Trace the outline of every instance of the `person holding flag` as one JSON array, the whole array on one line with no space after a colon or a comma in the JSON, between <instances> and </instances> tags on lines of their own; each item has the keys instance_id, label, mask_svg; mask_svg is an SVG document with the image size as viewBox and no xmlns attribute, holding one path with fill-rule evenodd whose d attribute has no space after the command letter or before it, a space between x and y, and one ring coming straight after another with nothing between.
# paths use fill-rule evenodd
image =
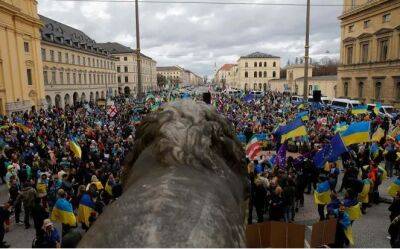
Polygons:
<instances>
[{"instance_id":1,"label":"person holding flag","mask_svg":"<svg viewBox=\"0 0 400 249\"><path fill-rule=\"evenodd\" d=\"M325 220L325 207L331 200L331 190L329 182L325 175L321 175L319 178L319 182L315 191L314 192L314 201L318 206L318 212L320 217L320 221Z\"/></svg>"},{"instance_id":2,"label":"person holding flag","mask_svg":"<svg viewBox=\"0 0 400 249\"><path fill-rule=\"evenodd\" d=\"M50 217L51 221L58 222L62 224L62 235L66 234L70 231L71 227L76 227L77 224L75 214L74 216L72 204L66 199L66 194L64 190L63 189L59 189L57 195L58 193L58 198L54 206Z\"/></svg>"}]
</instances>

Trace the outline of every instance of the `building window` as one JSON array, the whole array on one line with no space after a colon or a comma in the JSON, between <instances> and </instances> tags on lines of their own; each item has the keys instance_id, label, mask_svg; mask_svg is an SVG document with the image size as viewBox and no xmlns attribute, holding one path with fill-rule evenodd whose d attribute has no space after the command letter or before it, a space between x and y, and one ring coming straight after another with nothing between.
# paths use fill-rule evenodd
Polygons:
<instances>
[{"instance_id":1,"label":"building window","mask_svg":"<svg viewBox=\"0 0 400 249\"><path fill-rule=\"evenodd\" d=\"M276 76L276 72L274 70L273 73L272 77L275 78Z\"/></svg>"},{"instance_id":2,"label":"building window","mask_svg":"<svg viewBox=\"0 0 400 249\"><path fill-rule=\"evenodd\" d=\"M245 74L245 78L248 78L248 72L246 70Z\"/></svg>"},{"instance_id":3,"label":"building window","mask_svg":"<svg viewBox=\"0 0 400 249\"><path fill-rule=\"evenodd\" d=\"M254 74L254 78L257 78L257 72L255 70Z\"/></svg>"},{"instance_id":4,"label":"building window","mask_svg":"<svg viewBox=\"0 0 400 249\"><path fill-rule=\"evenodd\" d=\"M61 63L62 61L62 53L60 52L58 52L58 62Z\"/></svg>"},{"instance_id":5,"label":"building window","mask_svg":"<svg viewBox=\"0 0 400 249\"><path fill-rule=\"evenodd\" d=\"M253 90L257 90L257 83L254 83Z\"/></svg>"},{"instance_id":6,"label":"building window","mask_svg":"<svg viewBox=\"0 0 400 249\"><path fill-rule=\"evenodd\" d=\"M355 8L356 4L356 2L355 4L356 0L351 0L351 8Z\"/></svg>"},{"instance_id":7,"label":"building window","mask_svg":"<svg viewBox=\"0 0 400 249\"><path fill-rule=\"evenodd\" d=\"M276 62L273 62L273 67L276 67Z\"/></svg>"},{"instance_id":8,"label":"building window","mask_svg":"<svg viewBox=\"0 0 400 249\"><path fill-rule=\"evenodd\" d=\"M399 102L400 98L400 79L399 79L396 84L396 93L397 99Z\"/></svg>"},{"instance_id":9,"label":"building window","mask_svg":"<svg viewBox=\"0 0 400 249\"><path fill-rule=\"evenodd\" d=\"M92 77L90 73L89 72L88 78L89 76L89 84L93 83L92 82Z\"/></svg>"},{"instance_id":10,"label":"building window","mask_svg":"<svg viewBox=\"0 0 400 249\"><path fill-rule=\"evenodd\" d=\"M129 82L128 81L128 76L125 76L125 83Z\"/></svg>"},{"instance_id":11,"label":"building window","mask_svg":"<svg viewBox=\"0 0 400 249\"><path fill-rule=\"evenodd\" d=\"M27 81L28 85L32 85L32 70L30 69L28 69L26 70L27 74Z\"/></svg>"},{"instance_id":12,"label":"building window","mask_svg":"<svg viewBox=\"0 0 400 249\"><path fill-rule=\"evenodd\" d=\"M261 78L262 78L262 74L261 70L258 74L258 77Z\"/></svg>"},{"instance_id":13,"label":"building window","mask_svg":"<svg viewBox=\"0 0 400 249\"><path fill-rule=\"evenodd\" d=\"M119 75L117 79L119 84L120 82L121 84L121 77Z\"/></svg>"},{"instance_id":14,"label":"building window","mask_svg":"<svg viewBox=\"0 0 400 249\"><path fill-rule=\"evenodd\" d=\"M364 27L365 29L370 27L371 20L365 20L364 23Z\"/></svg>"},{"instance_id":15,"label":"building window","mask_svg":"<svg viewBox=\"0 0 400 249\"><path fill-rule=\"evenodd\" d=\"M124 57L124 61L127 61L127 57Z\"/></svg>"},{"instance_id":16,"label":"building window","mask_svg":"<svg viewBox=\"0 0 400 249\"><path fill-rule=\"evenodd\" d=\"M245 63L245 67L248 67L248 63L246 61Z\"/></svg>"},{"instance_id":17,"label":"building window","mask_svg":"<svg viewBox=\"0 0 400 249\"><path fill-rule=\"evenodd\" d=\"M50 61L54 62L55 60L54 55L54 51L52 50L50 50Z\"/></svg>"},{"instance_id":18,"label":"building window","mask_svg":"<svg viewBox=\"0 0 400 249\"><path fill-rule=\"evenodd\" d=\"M82 84L82 76L80 72L78 75L78 83L81 84Z\"/></svg>"},{"instance_id":19,"label":"building window","mask_svg":"<svg viewBox=\"0 0 400 249\"><path fill-rule=\"evenodd\" d=\"M77 64L80 65L81 64L80 57L81 56L77 56Z\"/></svg>"},{"instance_id":20,"label":"building window","mask_svg":"<svg viewBox=\"0 0 400 249\"><path fill-rule=\"evenodd\" d=\"M52 77L51 84L56 84L56 72L54 71L52 71Z\"/></svg>"},{"instance_id":21,"label":"building window","mask_svg":"<svg viewBox=\"0 0 400 249\"><path fill-rule=\"evenodd\" d=\"M352 24L348 26L348 32L353 32L354 30L354 24Z\"/></svg>"},{"instance_id":22,"label":"building window","mask_svg":"<svg viewBox=\"0 0 400 249\"><path fill-rule=\"evenodd\" d=\"M259 62L259 67L262 67L262 62Z\"/></svg>"},{"instance_id":23,"label":"building window","mask_svg":"<svg viewBox=\"0 0 400 249\"><path fill-rule=\"evenodd\" d=\"M257 67L257 62L254 62L254 67Z\"/></svg>"},{"instance_id":24,"label":"building window","mask_svg":"<svg viewBox=\"0 0 400 249\"><path fill-rule=\"evenodd\" d=\"M120 73L120 68L121 67L117 66L117 72Z\"/></svg>"},{"instance_id":25,"label":"building window","mask_svg":"<svg viewBox=\"0 0 400 249\"><path fill-rule=\"evenodd\" d=\"M264 62L264 67L267 67L267 62Z\"/></svg>"},{"instance_id":26,"label":"building window","mask_svg":"<svg viewBox=\"0 0 400 249\"><path fill-rule=\"evenodd\" d=\"M375 87L375 98L376 100L380 100L381 98L381 82L376 82Z\"/></svg>"},{"instance_id":27,"label":"building window","mask_svg":"<svg viewBox=\"0 0 400 249\"><path fill-rule=\"evenodd\" d=\"M348 95L348 82L344 82L344 96L347 97Z\"/></svg>"},{"instance_id":28,"label":"building window","mask_svg":"<svg viewBox=\"0 0 400 249\"><path fill-rule=\"evenodd\" d=\"M65 53L65 63L69 63L69 57L68 53Z\"/></svg>"},{"instance_id":29,"label":"building window","mask_svg":"<svg viewBox=\"0 0 400 249\"><path fill-rule=\"evenodd\" d=\"M383 40L379 40L379 57L380 61L386 61L387 59L388 54L389 40L387 39L381 39Z\"/></svg>"},{"instance_id":30,"label":"building window","mask_svg":"<svg viewBox=\"0 0 400 249\"><path fill-rule=\"evenodd\" d=\"M73 83L75 86L76 82L76 73L73 73Z\"/></svg>"},{"instance_id":31,"label":"building window","mask_svg":"<svg viewBox=\"0 0 400 249\"><path fill-rule=\"evenodd\" d=\"M128 67L126 65L124 68L124 72L128 72Z\"/></svg>"},{"instance_id":32,"label":"building window","mask_svg":"<svg viewBox=\"0 0 400 249\"><path fill-rule=\"evenodd\" d=\"M24 42L24 49L25 53L29 53L29 43L28 42Z\"/></svg>"},{"instance_id":33,"label":"building window","mask_svg":"<svg viewBox=\"0 0 400 249\"><path fill-rule=\"evenodd\" d=\"M67 80L67 84L70 84L70 73L68 73L66 74Z\"/></svg>"},{"instance_id":34,"label":"building window","mask_svg":"<svg viewBox=\"0 0 400 249\"><path fill-rule=\"evenodd\" d=\"M360 99L363 98L364 83L363 82L359 82L358 87L358 96Z\"/></svg>"},{"instance_id":35,"label":"building window","mask_svg":"<svg viewBox=\"0 0 400 249\"><path fill-rule=\"evenodd\" d=\"M82 57L82 61L84 66L86 65L86 58L84 57Z\"/></svg>"},{"instance_id":36,"label":"building window","mask_svg":"<svg viewBox=\"0 0 400 249\"><path fill-rule=\"evenodd\" d=\"M363 63L367 63L369 60L369 43L364 43L362 44L361 45L361 62Z\"/></svg>"},{"instance_id":37,"label":"building window","mask_svg":"<svg viewBox=\"0 0 400 249\"><path fill-rule=\"evenodd\" d=\"M346 49L347 54L346 58L347 64L352 64L353 60L353 46L347 46Z\"/></svg>"},{"instance_id":38,"label":"building window","mask_svg":"<svg viewBox=\"0 0 400 249\"><path fill-rule=\"evenodd\" d=\"M41 50L41 52L42 60L45 61L46 59L46 51L43 47Z\"/></svg>"},{"instance_id":39,"label":"building window","mask_svg":"<svg viewBox=\"0 0 400 249\"><path fill-rule=\"evenodd\" d=\"M75 64L75 56L76 55L72 54L72 64Z\"/></svg>"},{"instance_id":40,"label":"building window","mask_svg":"<svg viewBox=\"0 0 400 249\"><path fill-rule=\"evenodd\" d=\"M86 73L83 74L84 78L84 84L88 83L87 82L87 78Z\"/></svg>"},{"instance_id":41,"label":"building window","mask_svg":"<svg viewBox=\"0 0 400 249\"><path fill-rule=\"evenodd\" d=\"M87 58L89 68L91 66L91 62L90 58Z\"/></svg>"},{"instance_id":42,"label":"building window","mask_svg":"<svg viewBox=\"0 0 400 249\"><path fill-rule=\"evenodd\" d=\"M267 78L267 72L265 70L264 73L263 77L266 78Z\"/></svg>"},{"instance_id":43,"label":"building window","mask_svg":"<svg viewBox=\"0 0 400 249\"><path fill-rule=\"evenodd\" d=\"M60 80L60 84L64 84L63 72L60 72L59 74Z\"/></svg>"},{"instance_id":44,"label":"building window","mask_svg":"<svg viewBox=\"0 0 400 249\"><path fill-rule=\"evenodd\" d=\"M391 18L391 14L389 13L382 16L382 21L383 23L388 22L389 22Z\"/></svg>"},{"instance_id":45,"label":"building window","mask_svg":"<svg viewBox=\"0 0 400 249\"><path fill-rule=\"evenodd\" d=\"M45 86L46 85L48 84L48 75L47 71L43 71L43 77Z\"/></svg>"}]
</instances>

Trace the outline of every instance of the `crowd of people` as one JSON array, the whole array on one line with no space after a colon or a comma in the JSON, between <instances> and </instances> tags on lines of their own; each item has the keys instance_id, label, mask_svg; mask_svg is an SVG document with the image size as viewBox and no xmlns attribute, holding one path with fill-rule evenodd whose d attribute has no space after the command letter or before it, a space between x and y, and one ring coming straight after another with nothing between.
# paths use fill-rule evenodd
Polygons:
<instances>
[{"instance_id":1,"label":"crowd of people","mask_svg":"<svg viewBox=\"0 0 400 249\"><path fill-rule=\"evenodd\" d=\"M263 98L246 97L240 98L224 95L218 96L215 101L215 105L233 124L239 139L246 145L256 135L262 139L262 150L253 158L247 158L251 189L248 223L253 223L253 208L257 216L257 222L262 222L266 219L276 221L294 222L297 211L304 205L304 195L313 193L319 216L321 221L330 218L338 218L338 229L335 243L330 246L341 247L354 243L351 231L351 224L367 212L367 208L380 202L379 187L386 178L396 176L391 193L394 200L389 209L391 225L390 232L392 246L399 246L400 238L399 222L400 208L400 163L399 159L400 145L396 138L400 121L383 117L372 112L354 115L351 111L345 112L336 111L326 106L321 105L305 107L291 103L290 96L275 92L268 92ZM346 126L359 121L371 121L371 135L379 130L383 134L374 142L367 142L348 146L347 151L341 154L341 160L329 160L321 167L315 164L315 154L340 131L340 126ZM298 137L282 142L277 134L278 128L298 118L298 114L305 110L309 110L306 118L302 120L307 130L307 136ZM277 156L283 146L292 152L284 163L277 163ZM344 171L344 177L339 179L340 171Z\"/></svg>"},{"instance_id":2,"label":"crowd of people","mask_svg":"<svg viewBox=\"0 0 400 249\"><path fill-rule=\"evenodd\" d=\"M327 107L312 108L304 122L308 135L282 141L276 137L277 128L297 118L301 108L290 102L290 96L275 92L267 92L263 98L237 97L221 94L213 94L213 106L232 123L239 140L246 145L254 135L262 134L262 151L254 158L247 158L251 195L249 205L248 224L254 223L253 210L256 214L258 223L267 220L294 222L297 213L304 204L304 195L313 193L321 221L332 217L338 218L338 229L334 246L341 247L353 243L350 233L352 223L357 220L374 204L379 203L379 187L387 176L396 176L400 187L400 174L398 154L400 147L395 137L390 136L400 124L398 120L391 120L372 113L357 115L335 111ZM115 113L92 104L76 105L72 107L17 113L1 117L0 124L0 181L8 186L9 200L0 209L0 247L9 246L3 240L5 232L9 229L10 222L30 228L32 219L36 231L33 246L42 247L74 247L83 231L87 231L106 206L122 194L122 188L119 180L124 159L134 142L136 127L145 114L157 109L154 99L162 103L167 97L154 98L149 103L139 104L132 98L122 96L113 98ZM317 151L337 133L337 126L363 120L371 121L371 134L381 128L384 134L376 143L366 143L349 146L339 161L329 161L322 167L317 167L313 160ZM400 191L391 194L394 198L390 208L392 225L390 229L392 245L400 245ZM275 158L283 144L291 154L278 167ZM63 228L59 232L53 222L61 223ZM340 170L344 171L343 179L339 180ZM14 213L13 221L9 216Z\"/></svg>"}]
</instances>

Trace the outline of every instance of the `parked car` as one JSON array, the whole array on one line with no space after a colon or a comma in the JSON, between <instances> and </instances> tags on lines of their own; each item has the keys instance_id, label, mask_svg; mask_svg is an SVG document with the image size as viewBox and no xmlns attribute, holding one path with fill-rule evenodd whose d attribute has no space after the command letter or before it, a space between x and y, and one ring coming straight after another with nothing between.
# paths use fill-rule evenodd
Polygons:
<instances>
[{"instance_id":1,"label":"parked car","mask_svg":"<svg viewBox=\"0 0 400 249\"><path fill-rule=\"evenodd\" d=\"M303 101L303 97L299 96L292 96L291 99L291 103L296 105L297 104L302 103Z\"/></svg>"},{"instance_id":2,"label":"parked car","mask_svg":"<svg viewBox=\"0 0 400 249\"><path fill-rule=\"evenodd\" d=\"M380 115L391 118L392 119L397 117L397 110L392 106L388 105L384 105L380 107L379 112ZM368 111L373 112L376 105L377 104L368 104Z\"/></svg>"},{"instance_id":3,"label":"parked car","mask_svg":"<svg viewBox=\"0 0 400 249\"><path fill-rule=\"evenodd\" d=\"M346 112L351 109L361 104L358 100L354 100L342 98L336 98L334 99L333 99L331 104L331 108L339 111Z\"/></svg>"},{"instance_id":4,"label":"parked car","mask_svg":"<svg viewBox=\"0 0 400 249\"><path fill-rule=\"evenodd\" d=\"M262 98L264 96L264 92L260 91L252 91L251 90L250 95L252 95L256 98Z\"/></svg>"}]
</instances>

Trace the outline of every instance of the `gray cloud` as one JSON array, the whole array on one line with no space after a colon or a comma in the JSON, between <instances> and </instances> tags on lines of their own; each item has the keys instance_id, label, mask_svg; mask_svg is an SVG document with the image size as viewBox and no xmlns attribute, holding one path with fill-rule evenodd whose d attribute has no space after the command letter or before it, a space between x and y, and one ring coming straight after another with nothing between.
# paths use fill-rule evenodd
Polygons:
<instances>
[{"instance_id":1,"label":"gray cloud","mask_svg":"<svg viewBox=\"0 0 400 249\"><path fill-rule=\"evenodd\" d=\"M166 65L177 64L203 75L209 75L213 73L215 62L218 67L225 63L234 63L240 56L256 51L265 52L282 57L282 66L288 60L304 54L305 13L306 7L280 6L258 6L173 4L158 4L140 3L141 44L143 52L156 60L159 65ZM40 0L39 5L39 13L66 24L82 30L92 38L99 42L115 41L131 47L135 47L134 3L67 2L57 2L53 0ZM337 17L341 12L341 7L311 7L311 56L317 59L327 56L338 56L340 29ZM287 3L302 3L306 1L292 0L286 0ZM312 3L324 4L327 0L316 0ZM280 0L266 0L261 2L283 2ZM341 3L341 0L333 0L328 3Z\"/></svg>"}]
</instances>

